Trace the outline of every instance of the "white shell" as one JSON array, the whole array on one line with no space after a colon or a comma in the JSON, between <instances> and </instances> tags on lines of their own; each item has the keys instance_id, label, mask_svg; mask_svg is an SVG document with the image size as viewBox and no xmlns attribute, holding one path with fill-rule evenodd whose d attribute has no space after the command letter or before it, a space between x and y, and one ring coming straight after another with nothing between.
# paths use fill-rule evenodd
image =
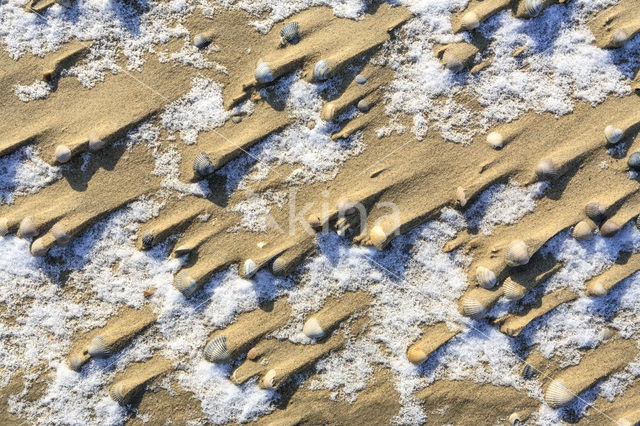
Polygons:
<instances>
[{"instance_id":1,"label":"white shell","mask_svg":"<svg viewBox=\"0 0 640 426\"><path fill-rule=\"evenodd\" d=\"M8 234L9 230L8 224L8 220L6 218L2 218L1 220L0 218L0 236L4 236Z\"/></svg>"},{"instance_id":2,"label":"white shell","mask_svg":"<svg viewBox=\"0 0 640 426\"><path fill-rule=\"evenodd\" d=\"M468 317L476 319L482 318L486 313L486 307L476 299L472 297L468 296L464 298L462 305L463 314Z\"/></svg>"},{"instance_id":3,"label":"white shell","mask_svg":"<svg viewBox=\"0 0 640 426\"><path fill-rule=\"evenodd\" d=\"M607 140L610 144L614 144L618 143L622 139L624 132L623 130L611 125L609 125L605 128L604 133Z\"/></svg>"},{"instance_id":4,"label":"white shell","mask_svg":"<svg viewBox=\"0 0 640 426\"><path fill-rule=\"evenodd\" d=\"M375 247L380 249L383 248L387 240L387 236L382 227L377 225L370 230L369 237L372 243Z\"/></svg>"},{"instance_id":5,"label":"white shell","mask_svg":"<svg viewBox=\"0 0 640 426\"><path fill-rule=\"evenodd\" d=\"M49 247L45 244L43 238L38 238L31 244L30 251L33 256L40 257L46 255L47 252Z\"/></svg>"},{"instance_id":6,"label":"white shell","mask_svg":"<svg viewBox=\"0 0 640 426\"><path fill-rule=\"evenodd\" d=\"M205 152L201 152L194 158L193 167L194 172L197 176L205 177L211 174L215 171L215 167Z\"/></svg>"},{"instance_id":7,"label":"white shell","mask_svg":"<svg viewBox=\"0 0 640 426\"><path fill-rule=\"evenodd\" d=\"M52 234L56 240L56 243L61 246L63 246L69 243L72 237L67 233L65 227L59 223L57 223L52 226L51 231Z\"/></svg>"},{"instance_id":8,"label":"white shell","mask_svg":"<svg viewBox=\"0 0 640 426\"><path fill-rule=\"evenodd\" d=\"M203 49L204 48L211 42L210 38L203 34L198 34L194 37L193 42L194 46L199 49Z\"/></svg>"},{"instance_id":9,"label":"white shell","mask_svg":"<svg viewBox=\"0 0 640 426\"><path fill-rule=\"evenodd\" d=\"M628 36L627 32L621 29L618 29L611 35L610 44L615 47L620 47L624 45L628 40L629 36Z\"/></svg>"},{"instance_id":10,"label":"white shell","mask_svg":"<svg viewBox=\"0 0 640 426\"><path fill-rule=\"evenodd\" d=\"M109 394L110 394L111 398L120 404L125 405L129 400L134 393L135 388L129 390L124 381L120 381L111 386Z\"/></svg>"},{"instance_id":11,"label":"white shell","mask_svg":"<svg viewBox=\"0 0 640 426\"><path fill-rule=\"evenodd\" d=\"M56 161L60 163L64 163L68 162L71 158L72 152L71 154L71 150L66 146L64 145L60 145L56 147L55 154Z\"/></svg>"},{"instance_id":12,"label":"white shell","mask_svg":"<svg viewBox=\"0 0 640 426\"><path fill-rule=\"evenodd\" d=\"M584 220L577 223L574 228L572 233L573 238L579 241L589 240L593 235L593 229L591 225L586 221Z\"/></svg>"},{"instance_id":13,"label":"white shell","mask_svg":"<svg viewBox=\"0 0 640 426\"><path fill-rule=\"evenodd\" d=\"M267 62L259 62L254 73L255 77L258 82L263 84L273 82L274 78L270 68Z\"/></svg>"},{"instance_id":14,"label":"white shell","mask_svg":"<svg viewBox=\"0 0 640 426\"><path fill-rule=\"evenodd\" d=\"M85 362L85 358L83 356L79 355L75 354L77 355L72 356L69 361L69 365L72 370L78 372L80 371Z\"/></svg>"},{"instance_id":15,"label":"white shell","mask_svg":"<svg viewBox=\"0 0 640 426\"><path fill-rule=\"evenodd\" d=\"M461 24L463 29L467 30L471 30L476 28L480 25L480 21L478 15L474 12L468 12L462 17Z\"/></svg>"},{"instance_id":16,"label":"white shell","mask_svg":"<svg viewBox=\"0 0 640 426\"><path fill-rule=\"evenodd\" d=\"M605 288L603 284L600 280L599 280L588 286L587 293L591 296L599 297L603 297L607 294L607 290Z\"/></svg>"},{"instance_id":17,"label":"white shell","mask_svg":"<svg viewBox=\"0 0 640 426\"><path fill-rule=\"evenodd\" d=\"M280 258L278 258L273 261L271 268L273 274L277 276L282 276L286 274L286 269L285 271L286 265L284 259Z\"/></svg>"},{"instance_id":18,"label":"white shell","mask_svg":"<svg viewBox=\"0 0 640 426\"><path fill-rule=\"evenodd\" d=\"M244 262L242 271L244 277L249 278L253 276L256 272L258 268L257 264L251 259L248 259Z\"/></svg>"},{"instance_id":19,"label":"white shell","mask_svg":"<svg viewBox=\"0 0 640 426\"><path fill-rule=\"evenodd\" d=\"M443 55L442 60L446 68L453 72L458 72L462 71L464 67L464 63L460 59L451 49L446 49Z\"/></svg>"},{"instance_id":20,"label":"white shell","mask_svg":"<svg viewBox=\"0 0 640 426\"><path fill-rule=\"evenodd\" d=\"M275 369L270 369L263 377L261 381L261 387L268 389L273 389L274 387L274 381L276 374L277 374Z\"/></svg>"},{"instance_id":21,"label":"white shell","mask_svg":"<svg viewBox=\"0 0 640 426\"><path fill-rule=\"evenodd\" d=\"M94 133L90 133L88 137L88 145L89 151L94 152L96 152L100 150L105 146L106 142L98 137L98 135Z\"/></svg>"},{"instance_id":22,"label":"white shell","mask_svg":"<svg viewBox=\"0 0 640 426\"><path fill-rule=\"evenodd\" d=\"M319 81L327 80L330 76L331 70L327 63L324 59L320 59L315 65L313 71L313 76L314 80Z\"/></svg>"},{"instance_id":23,"label":"white shell","mask_svg":"<svg viewBox=\"0 0 640 426\"><path fill-rule=\"evenodd\" d=\"M463 187L459 186L456 190L456 197L461 207L464 207L467 203L468 201Z\"/></svg>"},{"instance_id":24,"label":"white shell","mask_svg":"<svg viewBox=\"0 0 640 426\"><path fill-rule=\"evenodd\" d=\"M226 343L226 336L218 336L210 341L205 348L204 352L204 356L207 361L214 363L224 363L229 361L231 357L230 353L228 351Z\"/></svg>"},{"instance_id":25,"label":"white shell","mask_svg":"<svg viewBox=\"0 0 640 426\"><path fill-rule=\"evenodd\" d=\"M527 264L530 258L528 252L528 248L525 242L521 240L513 240L506 250L505 254L505 258L507 265L512 266L519 266Z\"/></svg>"},{"instance_id":26,"label":"white shell","mask_svg":"<svg viewBox=\"0 0 640 426\"><path fill-rule=\"evenodd\" d=\"M181 271L175 276L174 283L174 287L183 293L183 295L188 296L194 293L197 288L197 284L195 280L191 277L187 271Z\"/></svg>"},{"instance_id":27,"label":"white shell","mask_svg":"<svg viewBox=\"0 0 640 426\"><path fill-rule=\"evenodd\" d=\"M322 111L321 115L321 119L325 121L330 121L334 119L335 118L336 110L335 106L333 103L329 102L324 105Z\"/></svg>"},{"instance_id":28,"label":"white shell","mask_svg":"<svg viewBox=\"0 0 640 426\"><path fill-rule=\"evenodd\" d=\"M554 164L552 158L546 157L540 160L536 168L536 172L537 176L543 179L547 179L555 177L557 172Z\"/></svg>"},{"instance_id":29,"label":"white shell","mask_svg":"<svg viewBox=\"0 0 640 426\"><path fill-rule=\"evenodd\" d=\"M152 247L154 239L153 231L147 230L143 235L141 239L142 246L144 249L148 249Z\"/></svg>"},{"instance_id":30,"label":"white shell","mask_svg":"<svg viewBox=\"0 0 640 426\"><path fill-rule=\"evenodd\" d=\"M491 147L495 149L499 149L503 147L504 142L504 138L503 137L500 133L496 132L492 132L487 135L487 142Z\"/></svg>"},{"instance_id":31,"label":"white shell","mask_svg":"<svg viewBox=\"0 0 640 426\"><path fill-rule=\"evenodd\" d=\"M291 22L283 27L280 33L283 40L291 44L296 44L299 40L299 26L298 22Z\"/></svg>"},{"instance_id":32,"label":"white shell","mask_svg":"<svg viewBox=\"0 0 640 426\"><path fill-rule=\"evenodd\" d=\"M615 236L620 230L621 229L619 225L617 223L610 219L611 220L608 220L601 226L600 231L601 235L608 238Z\"/></svg>"},{"instance_id":33,"label":"white shell","mask_svg":"<svg viewBox=\"0 0 640 426\"><path fill-rule=\"evenodd\" d=\"M355 81L356 83L361 85L366 83L367 79L363 75L359 74L355 76Z\"/></svg>"},{"instance_id":34,"label":"white shell","mask_svg":"<svg viewBox=\"0 0 640 426\"><path fill-rule=\"evenodd\" d=\"M489 289L495 286L497 280L496 276L494 272L487 268L479 265L476 269L476 278L478 283L481 287Z\"/></svg>"},{"instance_id":35,"label":"white shell","mask_svg":"<svg viewBox=\"0 0 640 426\"><path fill-rule=\"evenodd\" d=\"M101 336L97 336L92 339L89 345L87 350L90 356L96 358L106 358L111 355L111 351L106 346L104 338Z\"/></svg>"},{"instance_id":36,"label":"white shell","mask_svg":"<svg viewBox=\"0 0 640 426\"><path fill-rule=\"evenodd\" d=\"M26 216L20 223L19 228L17 232L17 236L21 238L29 238L34 237L38 235L38 231L35 226L35 225L31 216Z\"/></svg>"},{"instance_id":37,"label":"white shell","mask_svg":"<svg viewBox=\"0 0 640 426\"><path fill-rule=\"evenodd\" d=\"M320 338L325 334L319 323L316 317L312 317L307 320L303 326L302 332L308 337L314 339Z\"/></svg>"},{"instance_id":38,"label":"white shell","mask_svg":"<svg viewBox=\"0 0 640 426\"><path fill-rule=\"evenodd\" d=\"M527 289L523 286L514 282L513 280L507 279L503 284L503 293L506 298L511 301L516 301L522 299L526 293Z\"/></svg>"},{"instance_id":39,"label":"white shell","mask_svg":"<svg viewBox=\"0 0 640 426\"><path fill-rule=\"evenodd\" d=\"M585 212L586 216L595 222L598 223L602 222L606 216L606 208L600 204L596 202L589 202L585 207Z\"/></svg>"},{"instance_id":40,"label":"white shell","mask_svg":"<svg viewBox=\"0 0 640 426\"><path fill-rule=\"evenodd\" d=\"M527 13L529 17L535 17L539 15L542 10L544 5L543 4L542 0L525 0L524 6Z\"/></svg>"},{"instance_id":41,"label":"white shell","mask_svg":"<svg viewBox=\"0 0 640 426\"><path fill-rule=\"evenodd\" d=\"M551 382L547 388L545 395L545 399L548 405L553 408L557 408L566 405L572 401L576 396L570 391L562 380L563 379L556 379Z\"/></svg>"}]
</instances>

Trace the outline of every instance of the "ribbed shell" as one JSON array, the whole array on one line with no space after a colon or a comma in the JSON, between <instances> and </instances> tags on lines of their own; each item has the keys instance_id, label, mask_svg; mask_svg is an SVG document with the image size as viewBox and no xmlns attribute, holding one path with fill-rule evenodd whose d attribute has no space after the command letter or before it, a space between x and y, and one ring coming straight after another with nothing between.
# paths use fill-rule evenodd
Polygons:
<instances>
[{"instance_id":1,"label":"ribbed shell","mask_svg":"<svg viewBox=\"0 0 640 426\"><path fill-rule=\"evenodd\" d=\"M211 39L203 34L198 34L194 37L193 42L194 46L199 49L202 49L209 45L211 41Z\"/></svg>"},{"instance_id":2,"label":"ribbed shell","mask_svg":"<svg viewBox=\"0 0 640 426\"><path fill-rule=\"evenodd\" d=\"M299 40L299 22L292 22L282 27L280 34L284 40L288 43L292 44L296 44Z\"/></svg>"},{"instance_id":3,"label":"ribbed shell","mask_svg":"<svg viewBox=\"0 0 640 426\"><path fill-rule=\"evenodd\" d=\"M55 223L51 229L51 232L55 239L57 244L63 246L70 242L71 236L67 233L65 227L59 223Z\"/></svg>"},{"instance_id":4,"label":"ribbed shell","mask_svg":"<svg viewBox=\"0 0 640 426\"><path fill-rule=\"evenodd\" d=\"M32 242L30 249L31 254L38 257L43 256L47 253L48 249L48 247L44 242L42 237L41 237Z\"/></svg>"},{"instance_id":5,"label":"ribbed shell","mask_svg":"<svg viewBox=\"0 0 640 426\"><path fill-rule=\"evenodd\" d=\"M190 296L197 288L197 284L195 280L190 276L188 272L184 271L180 271L175 277L174 282L174 287L180 291L186 296Z\"/></svg>"},{"instance_id":6,"label":"ribbed shell","mask_svg":"<svg viewBox=\"0 0 640 426\"><path fill-rule=\"evenodd\" d=\"M286 270L285 269L286 265L285 260L281 258L278 258L274 260L272 264L271 269L274 275L278 276L282 276L286 274Z\"/></svg>"},{"instance_id":7,"label":"ribbed shell","mask_svg":"<svg viewBox=\"0 0 640 426\"><path fill-rule=\"evenodd\" d=\"M244 277L249 278L253 276L256 272L258 268L257 264L252 259L248 259L244 262L242 271Z\"/></svg>"},{"instance_id":8,"label":"ribbed shell","mask_svg":"<svg viewBox=\"0 0 640 426\"><path fill-rule=\"evenodd\" d=\"M17 236L21 238L29 238L34 237L38 235L38 231L35 225L31 216L27 216L21 221L18 229Z\"/></svg>"},{"instance_id":9,"label":"ribbed shell","mask_svg":"<svg viewBox=\"0 0 640 426\"><path fill-rule=\"evenodd\" d=\"M80 371L85 362L85 360L83 356L79 355L75 355L73 356L72 356L69 362L69 365L72 370L78 372Z\"/></svg>"},{"instance_id":10,"label":"ribbed shell","mask_svg":"<svg viewBox=\"0 0 640 426\"><path fill-rule=\"evenodd\" d=\"M215 363L224 363L229 361L231 357L227 349L226 340L226 336L218 336L210 341L205 348L204 353L205 359L210 362Z\"/></svg>"},{"instance_id":11,"label":"ribbed shell","mask_svg":"<svg viewBox=\"0 0 640 426\"><path fill-rule=\"evenodd\" d=\"M521 374L524 379L527 380L531 379L534 375L535 373L534 369L530 364L526 363L525 364Z\"/></svg>"},{"instance_id":12,"label":"ribbed shell","mask_svg":"<svg viewBox=\"0 0 640 426\"><path fill-rule=\"evenodd\" d=\"M473 318L482 318L486 314L486 310L485 306L476 299L472 297L465 297L462 304L463 314L466 316Z\"/></svg>"},{"instance_id":13,"label":"ribbed shell","mask_svg":"<svg viewBox=\"0 0 640 426\"><path fill-rule=\"evenodd\" d=\"M380 249L383 248L387 240L387 236L381 226L377 225L370 230L369 237L372 243L375 247Z\"/></svg>"},{"instance_id":14,"label":"ribbed shell","mask_svg":"<svg viewBox=\"0 0 640 426\"><path fill-rule=\"evenodd\" d=\"M272 82L274 78L269 66L267 62L259 62L254 73L256 80L260 83L264 84Z\"/></svg>"},{"instance_id":15,"label":"ribbed shell","mask_svg":"<svg viewBox=\"0 0 640 426\"><path fill-rule=\"evenodd\" d=\"M205 177L211 174L216 170L212 162L209 158L205 152L201 152L194 158L193 167L194 173L199 176Z\"/></svg>"},{"instance_id":16,"label":"ribbed shell","mask_svg":"<svg viewBox=\"0 0 640 426\"><path fill-rule=\"evenodd\" d=\"M330 121L334 119L335 118L336 110L335 106L333 103L329 102L324 105L322 111L321 115L321 119L325 121Z\"/></svg>"},{"instance_id":17,"label":"ribbed shell","mask_svg":"<svg viewBox=\"0 0 640 426\"><path fill-rule=\"evenodd\" d=\"M5 218L1 219L0 220L0 236L4 236L8 234L9 230L8 224L8 220Z\"/></svg>"},{"instance_id":18,"label":"ribbed shell","mask_svg":"<svg viewBox=\"0 0 640 426\"><path fill-rule=\"evenodd\" d=\"M117 402L122 405L126 405L138 391L142 389L142 385L131 387L127 382L123 380L112 385L110 389L110 394L111 398Z\"/></svg>"},{"instance_id":19,"label":"ribbed shell","mask_svg":"<svg viewBox=\"0 0 640 426\"><path fill-rule=\"evenodd\" d=\"M307 320L303 326L303 334L310 338L314 339L322 337L325 334L319 323L316 317L312 317Z\"/></svg>"},{"instance_id":20,"label":"ribbed shell","mask_svg":"<svg viewBox=\"0 0 640 426\"><path fill-rule=\"evenodd\" d=\"M608 220L601 226L600 231L601 235L608 238L615 236L619 231L620 230L620 226L612 220Z\"/></svg>"},{"instance_id":21,"label":"ribbed shell","mask_svg":"<svg viewBox=\"0 0 640 426\"><path fill-rule=\"evenodd\" d=\"M585 213L588 218L592 220L596 223L600 223L605 219L606 215L606 208L600 204L596 202L589 202L585 207Z\"/></svg>"},{"instance_id":22,"label":"ribbed shell","mask_svg":"<svg viewBox=\"0 0 640 426\"><path fill-rule=\"evenodd\" d=\"M263 377L260 383L261 387L264 388L269 389L273 389L274 387L274 380L277 374L275 369L270 369Z\"/></svg>"},{"instance_id":23,"label":"ribbed shell","mask_svg":"<svg viewBox=\"0 0 640 426\"><path fill-rule=\"evenodd\" d=\"M154 239L154 236L152 231L148 230L143 235L141 240L143 248L148 249L152 247Z\"/></svg>"},{"instance_id":24,"label":"ribbed shell","mask_svg":"<svg viewBox=\"0 0 640 426\"><path fill-rule=\"evenodd\" d=\"M326 61L322 59L315 64L313 72L313 76L314 80L319 81L327 80L330 76L331 71Z\"/></svg>"},{"instance_id":25,"label":"ribbed shell","mask_svg":"<svg viewBox=\"0 0 640 426\"><path fill-rule=\"evenodd\" d=\"M553 408L557 408L566 405L572 401L576 397L566 386L562 379L556 379L551 382L547 388L545 395L545 399L548 405Z\"/></svg>"},{"instance_id":26,"label":"ribbed shell","mask_svg":"<svg viewBox=\"0 0 640 426\"><path fill-rule=\"evenodd\" d=\"M610 44L615 47L620 47L624 45L628 40L629 36L628 36L627 32L621 29L617 29L611 36L611 40Z\"/></svg>"},{"instance_id":27,"label":"ribbed shell","mask_svg":"<svg viewBox=\"0 0 640 426\"><path fill-rule=\"evenodd\" d=\"M497 280L496 276L494 272L487 268L479 265L476 269L476 278L478 283L481 287L489 289L495 286Z\"/></svg>"},{"instance_id":28,"label":"ribbed shell","mask_svg":"<svg viewBox=\"0 0 640 426\"><path fill-rule=\"evenodd\" d=\"M636 171L640 171L640 152L635 152L629 157L628 162L628 166L632 169Z\"/></svg>"},{"instance_id":29,"label":"ribbed shell","mask_svg":"<svg viewBox=\"0 0 640 426\"><path fill-rule=\"evenodd\" d=\"M529 17L534 17L539 15L543 8L543 4L542 0L525 0L525 9Z\"/></svg>"},{"instance_id":30,"label":"ribbed shell","mask_svg":"<svg viewBox=\"0 0 640 426\"><path fill-rule=\"evenodd\" d=\"M101 336L97 336L93 339L92 339L88 347L88 352L92 357L97 358L106 358L111 355L111 351L106 346L104 338Z\"/></svg>"},{"instance_id":31,"label":"ribbed shell","mask_svg":"<svg viewBox=\"0 0 640 426\"><path fill-rule=\"evenodd\" d=\"M588 222L583 220L577 223L572 231L572 235L574 239L581 241L590 239L593 235L593 228Z\"/></svg>"},{"instance_id":32,"label":"ribbed shell","mask_svg":"<svg viewBox=\"0 0 640 426\"><path fill-rule=\"evenodd\" d=\"M64 163L68 162L71 158L72 154L70 149L66 146L64 145L60 145L56 147L55 153L56 161L60 163Z\"/></svg>"},{"instance_id":33,"label":"ribbed shell","mask_svg":"<svg viewBox=\"0 0 640 426\"><path fill-rule=\"evenodd\" d=\"M546 157L541 159L538 164L536 168L536 173L539 178L544 179L548 179L552 178L556 176L557 171L553 162L551 158Z\"/></svg>"},{"instance_id":34,"label":"ribbed shell","mask_svg":"<svg viewBox=\"0 0 640 426\"><path fill-rule=\"evenodd\" d=\"M507 248L505 253L505 257L506 263L510 266L519 266L527 264L529 260L528 248L525 242L520 240L514 240Z\"/></svg>"},{"instance_id":35,"label":"ribbed shell","mask_svg":"<svg viewBox=\"0 0 640 426\"><path fill-rule=\"evenodd\" d=\"M467 12L462 18L461 23L462 27L466 30L471 30L477 28L480 24L479 18L477 14L474 12Z\"/></svg>"},{"instance_id":36,"label":"ribbed shell","mask_svg":"<svg viewBox=\"0 0 640 426\"><path fill-rule=\"evenodd\" d=\"M605 128L604 133L607 140L610 144L615 144L619 142L622 138L624 133L622 129L616 127L611 125L609 125Z\"/></svg>"},{"instance_id":37,"label":"ribbed shell","mask_svg":"<svg viewBox=\"0 0 640 426\"><path fill-rule=\"evenodd\" d=\"M491 147L495 149L501 149L504 143L504 139L503 137L500 133L496 132L492 132L487 135L487 142Z\"/></svg>"},{"instance_id":38,"label":"ribbed shell","mask_svg":"<svg viewBox=\"0 0 640 426\"><path fill-rule=\"evenodd\" d=\"M503 285L503 293L506 298L511 301L516 301L522 299L526 293L527 289L523 286L514 282L513 280L507 279Z\"/></svg>"},{"instance_id":39,"label":"ribbed shell","mask_svg":"<svg viewBox=\"0 0 640 426\"><path fill-rule=\"evenodd\" d=\"M447 49L443 55L442 60L446 68L453 72L459 72L463 70L464 64L456 54L449 49Z\"/></svg>"}]
</instances>

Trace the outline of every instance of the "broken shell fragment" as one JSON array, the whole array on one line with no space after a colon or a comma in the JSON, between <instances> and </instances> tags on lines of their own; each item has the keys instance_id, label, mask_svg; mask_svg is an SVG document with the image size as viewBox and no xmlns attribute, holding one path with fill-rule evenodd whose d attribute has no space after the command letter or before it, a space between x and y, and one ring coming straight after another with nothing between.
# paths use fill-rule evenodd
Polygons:
<instances>
[{"instance_id":1,"label":"broken shell fragment","mask_svg":"<svg viewBox=\"0 0 640 426\"><path fill-rule=\"evenodd\" d=\"M505 258L507 265L512 266L519 266L527 264L529 260L528 248L525 242L521 240L514 240L507 248L505 254Z\"/></svg>"},{"instance_id":2,"label":"broken shell fragment","mask_svg":"<svg viewBox=\"0 0 640 426\"><path fill-rule=\"evenodd\" d=\"M43 238L38 238L31 244L30 251L33 256L39 257L43 256L47 253L48 249L48 246L44 243Z\"/></svg>"},{"instance_id":3,"label":"broken shell fragment","mask_svg":"<svg viewBox=\"0 0 640 426\"><path fill-rule=\"evenodd\" d=\"M316 317L312 317L307 320L303 326L302 332L308 337L312 339L316 339L322 337L324 334L324 332L318 321Z\"/></svg>"},{"instance_id":4,"label":"broken shell fragment","mask_svg":"<svg viewBox=\"0 0 640 426\"><path fill-rule=\"evenodd\" d=\"M327 63L324 59L320 59L315 65L313 71L313 79L317 81L322 81L327 80L330 76L331 70Z\"/></svg>"},{"instance_id":5,"label":"broken shell fragment","mask_svg":"<svg viewBox=\"0 0 640 426\"><path fill-rule=\"evenodd\" d=\"M369 239L370 237L371 242L376 248L381 249L386 245L387 239L387 235L384 231L382 227L376 224L371 230L369 234Z\"/></svg>"},{"instance_id":6,"label":"broken shell fragment","mask_svg":"<svg viewBox=\"0 0 640 426\"><path fill-rule=\"evenodd\" d=\"M481 287L489 289L495 286L497 280L496 276L494 272L487 268L479 265L476 269L476 278L478 283Z\"/></svg>"},{"instance_id":7,"label":"broken shell fragment","mask_svg":"<svg viewBox=\"0 0 640 426\"><path fill-rule=\"evenodd\" d=\"M466 205L468 201L463 187L459 186L456 190L456 197L462 208Z\"/></svg>"},{"instance_id":8,"label":"broken shell fragment","mask_svg":"<svg viewBox=\"0 0 640 426\"><path fill-rule=\"evenodd\" d=\"M71 158L72 153L70 149L65 145L60 145L56 147L55 154L56 161L59 163L64 163L68 162Z\"/></svg>"},{"instance_id":9,"label":"broken shell fragment","mask_svg":"<svg viewBox=\"0 0 640 426\"><path fill-rule=\"evenodd\" d=\"M226 336L219 336L214 338L209 342L205 348L204 352L204 356L207 361L214 363L226 363L231 359L231 355L228 351L226 343Z\"/></svg>"},{"instance_id":10,"label":"broken shell fragment","mask_svg":"<svg viewBox=\"0 0 640 426\"><path fill-rule=\"evenodd\" d=\"M443 55L442 60L446 68L453 72L461 72L464 68L464 63L451 49L447 49Z\"/></svg>"},{"instance_id":11,"label":"broken shell fragment","mask_svg":"<svg viewBox=\"0 0 640 426\"><path fill-rule=\"evenodd\" d=\"M604 132L607 142L611 144L617 144L622 138L624 133L622 129L616 127L611 125L609 125L605 128Z\"/></svg>"},{"instance_id":12,"label":"broken shell fragment","mask_svg":"<svg viewBox=\"0 0 640 426\"><path fill-rule=\"evenodd\" d=\"M603 237L610 238L614 236L619 232L621 228L620 227L617 223L610 219L605 222L601 225L600 232Z\"/></svg>"}]
</instances>

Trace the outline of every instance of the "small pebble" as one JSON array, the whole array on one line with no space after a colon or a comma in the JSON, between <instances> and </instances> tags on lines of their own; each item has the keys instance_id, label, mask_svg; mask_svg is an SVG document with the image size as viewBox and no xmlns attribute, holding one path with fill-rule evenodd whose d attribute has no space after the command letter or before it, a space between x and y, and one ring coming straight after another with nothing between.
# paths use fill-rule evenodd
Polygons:
<instances>
[{"instance_id":1,"label":"small pebble","mask_svg":"<svg viewBox=\"0 0 640 426\"><path fill-rule=\"evenodd\" d=\"M361 112L365 112L369 111L370 107L369 103L365 100L363 99L358 102L357 107Z\"/></svg>"},{"instance_id":2,"label":"small pebble","mask_svg":"<svg viewBox=\"0 0 640 426\"><path fill-rule=\"evenodd\" d=\"M367 80L363 75L359 74L357 76L356 74L355 80L357 84L365 84Z\"/></svg>"},{"instance_id":3,"label":"small pebble","mask_svg":"<svg viewBox=\"0 0 640 426\"><path fill-rule=\"evenodd\" d=\"M639 171L640 171L640 152L635 152L629 157L628 162L629 167L634 170Z\"/></svg>"}]
</instances>

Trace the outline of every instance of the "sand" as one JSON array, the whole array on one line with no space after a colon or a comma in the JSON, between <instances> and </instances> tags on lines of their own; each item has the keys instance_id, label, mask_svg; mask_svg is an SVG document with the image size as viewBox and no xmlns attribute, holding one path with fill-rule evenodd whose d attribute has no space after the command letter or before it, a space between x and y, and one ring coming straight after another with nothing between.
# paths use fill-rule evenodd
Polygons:
<instances>
[{"instance_id":1,"label":"sand","mask_svg":"<svg viewBox=\"0 0 640 426\"><path fill-rule=\"evenodd\" d=\"M513 120L485 119L467 143L451 143L436 113L423 115L435 123L426 134L406 129L418 128L414 113L393 114L394 132L388 130L397 63L383 59L406 34L415 14L407 7L373 3L357 20L341 17L328 7L306 7L284 20L299 22L300 42L282 46L279 22L263 35L250 25L257 18L238 7L216 7L212 17L197 9L179 22L191 38L201 33L212 43L204 55L218 66L198 67L160 59L160 52L181 52L183 40L176 37L143 52L144 65L130 71L121 57L117 74L109 72L90 89L67 72L90 56L92 40L69 40L40 57L27 53L16 59L0 48L1 157L35 146L40 159L56 168L50 181L16 193L11 203L0 204L0 223L7 242L16 234L33 239L21 249L30 251L61 297L86 311L73 318L77 331L49 338L61 340L52 358L27 366L3 364L8 380L0 383L0 423L101 423L101 411L109 423L144 424L231 423L250 420L266 424L509 424L516 417L528 424L567 422L606 424L615 420L640 421L637 361L639 333L604 313L610 336L572 349L572 355L549 354L540 338L551 345L558 336L537 335L557 312L578 310L597 297L618 306L637 282L638 260L634 223L640 211L639 179L626 160L637 150L640 119L637 60L622 64L629 87L623 95L611 93L599 102L576 100L572 112L528 110ZM376 315L397 302L366 273L334 291L313 287L313 259L356 259L326 280L340 283L349 272L358 275L362 258L340 245L330 251L319 240L338 231L354 249L392 258L379 269L390 285L406 286L405 269L420 262L418 256L396 271L394 257L419 255L418 235L454 213L483 216L482 195L514 181L522 188L542 187L541 194L531 197L532 208L507 219L496 218L487 233L475 226L452 227L436 254L460 266L460 294L444 294L437 314L397 326L398 341L387 342ZM524 1L472 0L452 13L450 42L433 45L433 58L470 81L493 64L487 34L473 31L463 17L473 11L479 24L503 13L528 22L551 17L546 12L530 19ZM637 0L622 0L591 15L587 24L598 52L637 55ZM606 207L606 219L624 229L611 240L596 234L588 254L596 265L587 272L562 268L571 262L550 255L585 216L584 206L594 200ZM141 218L115 224L130 251L95 275L77 275L96 241L109 233L96 227L140 199L145 201ZM501 379L486 358L460 357L461 365L448 364L452 352L489 333L514 352L494 358L514 375ZM63 376L94 383L70 402L78 406L87 397L97 406L77 420L60 417L54 386ZM203 315L208 297L224 294L227 282L253 289L258 297L214 306L220 316L190 325L189 315ZM238 387L254 398L259 409L228 413L215 405L217 387L226 395ZM24 323L32 298L13 300L0 301L0 312L5 329ZM463 89L433 99L435 103L453 101L481 114L488 107ZM222 368L202 359L208 343L224 336L226 354ZM20 100L15 87L45 81L44 99ZM200 152L207 155L217 172L204 179L193 171L193 161ZM510 262L509 248L515 240L526 243L527 261L519 267ZM548 389L553 380L563 382L567 400L554 407ZM313 73L320 59L327 61L333 80L324 84ZM290 143L306 137L325 146L300 153ZM267 63L274 82L259 82L253 72L261 61ZM478 266L490 269L498 284L483 286L476 277ZM92 288L92 282L109 282L108 269L132 283ZM619 143L607 144L604 128L611 125L623 130ZM88 348L101 335L107 349L101 362ZM204 371L225 385L192 385ZM536 370L532 383L518 378L525 361ZM497 131L504 140L499 150L486 143L488 133ZM320 85L318 105L303 98L314 84ZM374 362L361 368L356 359L365 346ZM63 246L69 239L77 266L67 265ZM365 215L344 214L344 203L358 203ZM282 90L301 96L294 108L283 99ZM39 14L61 6L41 2L32 6ZM509 199L491 215L499 216L519 201ZM568 5L544 0L551 12ZM107 396L122 395L123 409ZM411 309L409 296L395 310ZM598 249L616 258L600 261ZM539 172L541 163L553 166L547 174ZM333 371L346 375L332 385ZM551 280L567 276L565 288ZM242 405L243 393L227 405ZM530 52L524 45L513 58ZM151 256L148 265L134 256ZM2 351L17 353L11 342ZM356 391L341 391L351 381ZM23 345L39 344L26 336ZM468 30L469 38L452 38ZM628 42L628 51L613 50ZM441 297L428 293L435 305ZM579 326L565 333L581 334Z\"/></svg>"}]
</instances>

